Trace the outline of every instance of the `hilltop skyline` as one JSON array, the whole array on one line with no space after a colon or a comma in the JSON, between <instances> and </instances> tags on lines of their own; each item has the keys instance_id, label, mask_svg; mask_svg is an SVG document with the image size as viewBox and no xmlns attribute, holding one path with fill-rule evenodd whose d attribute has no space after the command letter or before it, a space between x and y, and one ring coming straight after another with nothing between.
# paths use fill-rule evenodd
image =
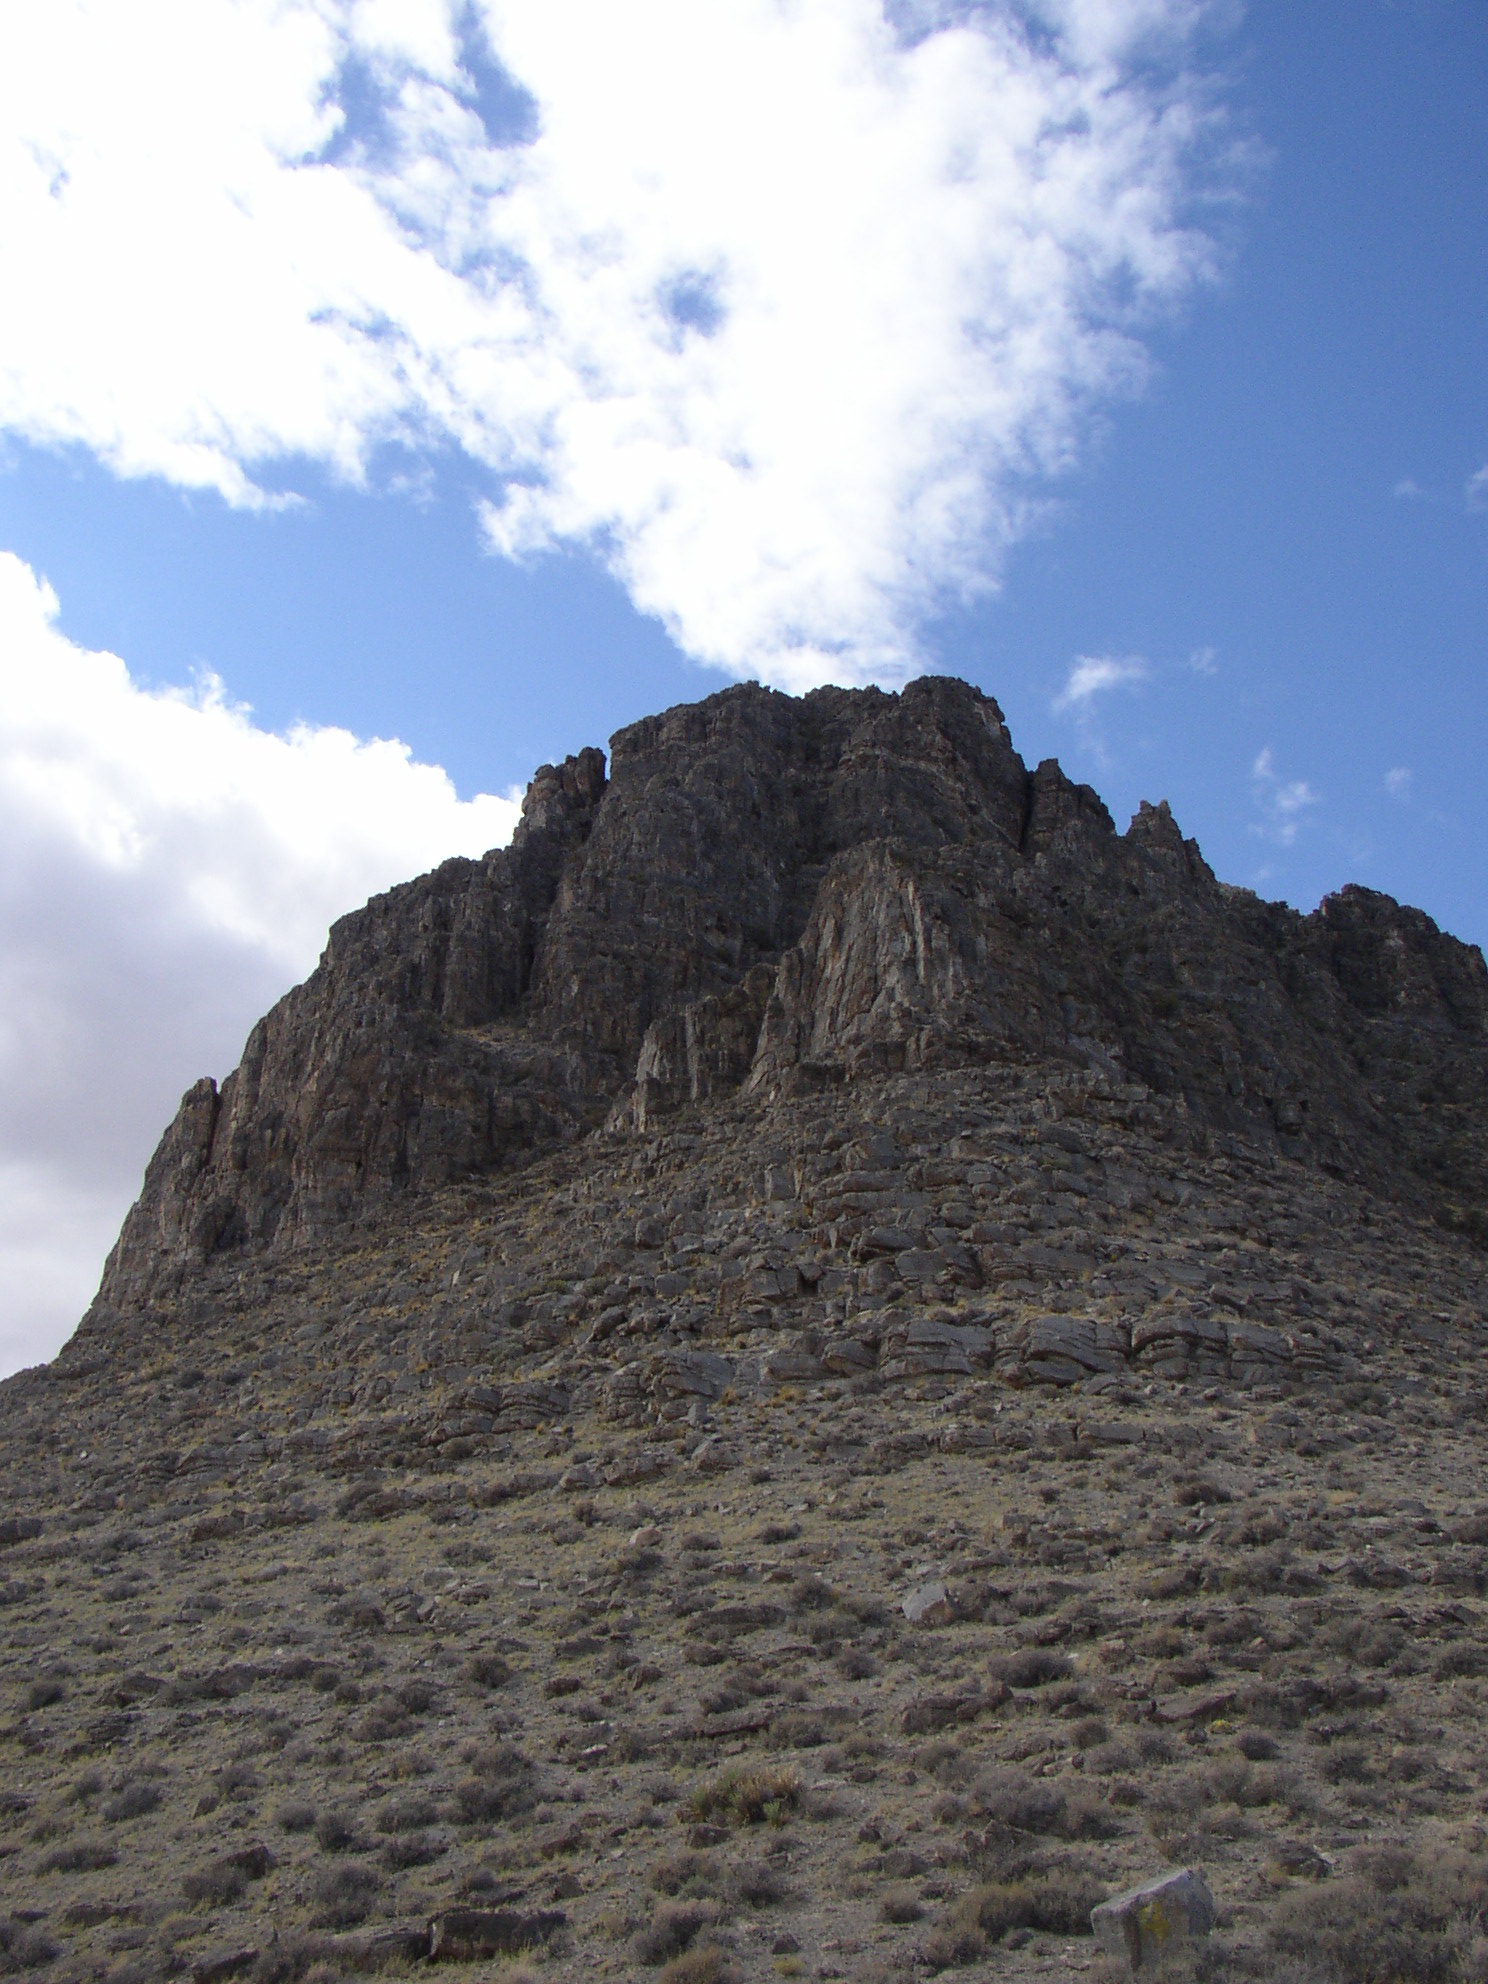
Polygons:
<instances>
[{"instance_id":1,"label":"hilltop skyline","mask_svg":"<svg viewBox=\"0 0 1488 1984\"><path fill-rule=\"evenodd\" d=\"M1308 9L1142 0L892 9L858 1L635 10L622 34L596 6L170 7L136 9L127 46L65 5L17 26L0 100L0 227L16 277L0 310L0 795L10 846L0 1064L0 1272L11 1298L0 1369L49 1353L82 1310L153 1142L189 1081L233 1066L252 1018L313 964L329 921L379 887L506 838L529 775L643 714L751 675L783 687L953 672L998 697L1020 751L1096 784L1118 819L1164 796L1221 877L1307 907L1350 880L1388 891L1473 943L1488 936L1483 877L1488 408L1478 329L1485 317L1485 39L1466 5Z\"/></svg>"}]
</instances>

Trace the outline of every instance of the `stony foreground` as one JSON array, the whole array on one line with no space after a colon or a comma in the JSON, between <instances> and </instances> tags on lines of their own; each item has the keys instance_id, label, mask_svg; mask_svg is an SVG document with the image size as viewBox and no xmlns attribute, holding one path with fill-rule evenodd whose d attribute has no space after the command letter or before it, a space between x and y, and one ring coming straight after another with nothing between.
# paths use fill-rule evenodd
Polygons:
<instances>
[{"instance_id":1,"label":"stony foreground","mask_svg":"<svg viewBox=\"0 0 1488 1984\"><path fill-rule=\"evenodd\" d=\"M995 1069L885 1078L683 1115L659 1136L612 1131L507 1175L393 1203L358 1232L269 1261L224 1257L172 1301L79 1334L57 1365L0 1386L0 1967L46 1978L319 1978L423 1970L434 1956L491 1977L723 1979L1098 1975L1091 1905L1175 1862L1201 1867L1220 1910L1198 1968L1231 1978L1446 1979L1488 1977L1484 1590L1488 1582L1488 1314L1480 1255L1463 1240L1264 1146L1195 1126L1179 1106L1103 1076Z\"/></svg>"}]
</instances>

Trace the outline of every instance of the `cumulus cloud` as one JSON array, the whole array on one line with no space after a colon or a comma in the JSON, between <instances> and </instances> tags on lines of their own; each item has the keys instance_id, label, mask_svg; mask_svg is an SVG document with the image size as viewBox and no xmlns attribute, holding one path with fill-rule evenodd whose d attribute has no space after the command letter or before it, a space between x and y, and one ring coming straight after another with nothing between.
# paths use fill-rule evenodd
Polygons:
<instances>
[{"instance_id":1,"label":"cumulus cloud","mask_svg":"<svg viewBox=\"0 0 1488 1984\"><path fill-rule=\"evenodd\" d=\"M1145 330L1213 271L1202 196L1233 178L1228 139L1198 57L1206 0L548 0L48 0L0 19L0 430L249 507L293 501L296 464L323 464L355 485L401 449L394 483L416 496L431 458L454 444L485 471L490 545L518 559L561 545L588 546L694 657L788 686L912 673L925 615L997 582L1000 559L1083 448L1104 407L1145 378ZM0 560L0 1286L0 1368L51 1349L83 1304L154 1137L189 1078L232 1065L248 1024L312 962L331 916L402 875L506 838L513 807L487 796L462 806L441 772L335 729L268 735L209 678L191 692L145 693L119 660L68 643L45 585L11 557Z\"/></svg>"},{"instance_id":2,"label":"cumulus cloud","mask_svg":"<svg viewBox=\"0 0 1488 1984\"><path fill-rule=\"evenodd\" d=\"M193 692L141 690L118 657L81 650L60 633L52 590L12 554L0 557L0 1025L0 1373L51 1354L82 1312L153 1145L191 1079L231 1068L252 1021L313 965L334 916L455 852L478 853L511 837L518 801L486 795L462 803L443 771L416 763L398 742L361 742L340 729L299 727L282 736L265 732L209 678Z\"/></svg>"},{"instance_id":3,"label":"cumulus cloud","mask_svg":"<svg viewBox=\"0 0 1488 1984\"><path fill-rule=\"evenodd\" d=\"M1230 174L1223 127L1193 51L1211 8L1197 0L631 0L54 0L9 11L0 33L0 424L39 443L82 443L123 475L160 475L246 505L277 499L294 457L311 457L356 480L381 444L458 445L493 473L489 541L512 558L567 542L591 546L691 655L786 685L900 676L917 665L917 627L933 607L995 583L1001 554L1039 509L1047 482L1075 460L1100 407L1144 378L1144 328L1212 271L1195 198Z\"/></svg>"},{"instance_id":4,"label":"cumulus cloud","mask_svg":"<svg viewBox=\"0 0 1488 1984\"><path fill-rule=\"evenodd\" d=\"M1413 786L1413 771L1408 767L1401 766L1389 769L1384 776L1384 786L1388 796L1401 801L1410 799Z\"/></svg>"},{"instance_id":5,"label":"cumulus cloud","mask_svg":"<svg viewBox=\"0 0 1488 1984\"><path fill-rule=\"evenodd\" d=\"M1306 780L1285 780L1277 773L1272 750L1268 746L1259 752L1252 766L1252 795L1262 817L1252 828L1252 832L1283 846L1291 846L1295 842L1305 814L1320 803L1320 796Z\"/></svg>"}]
</instances>

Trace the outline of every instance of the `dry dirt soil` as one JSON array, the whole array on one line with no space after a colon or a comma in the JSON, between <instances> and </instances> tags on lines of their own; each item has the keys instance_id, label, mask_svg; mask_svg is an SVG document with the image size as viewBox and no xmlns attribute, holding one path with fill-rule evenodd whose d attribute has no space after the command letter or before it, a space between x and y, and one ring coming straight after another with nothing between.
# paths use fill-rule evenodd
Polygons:
<instances>
[{"instance_id":1,"label":"dry dirt soil","mask_svg":"<svg viewBox=\"0 0 1488 1984\"><path fill-rule=\"evenodd\" d=\"M1488 1682L1484 1256L1352 1186L1190 1125L1179 1109L1094 1078L992 1071L899 1079L765 1105L732 1104L659 1137L605 1136L490 1183L392 1207L337 1248L210 1272L112 1340L81 1334L56 1363L0 1386L0 1968L45 1979L290 1978L423 1973L433 1947L454 1976L695 1980L1099 1977L1092 1902L1178 1862L1201 1867L1220 1907L1215 1934L1168 1964L1175 1975L1361 1981L1488 1978Z\"/></svg>"}]
</instances>

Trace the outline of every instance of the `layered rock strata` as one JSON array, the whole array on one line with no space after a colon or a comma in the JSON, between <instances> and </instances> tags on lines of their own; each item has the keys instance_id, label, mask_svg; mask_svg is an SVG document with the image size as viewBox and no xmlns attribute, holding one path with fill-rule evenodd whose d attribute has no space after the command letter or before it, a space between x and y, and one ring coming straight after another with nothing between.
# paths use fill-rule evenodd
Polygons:
<instances>
[{"instance_id":1,"label":"layered rock strata","mask_svg":"<svg viewBox=\"0 0 1488 1984\"><path fill-rule=\"evenodd\" d=\"M1481 955L1382 895L1350 887L1307 917L1218 882L1164 805L1143 807L1122 836L1091 789L1072 784L1052 761L1026 769L994 702L961 682L930 677L899 695L825 690L798 700L744 686L631 726L612 739L610 764L594 749L537 773L511 848L448 864L338 922L317 971L257 1026L233 1075L192 1088L155 1156L99 1291L100 1318L133 1310L218 1255L290 1247L375 1215L390 1196L494 1172L610 1123L644 1129L739 1088L752 1096L906 1069L1010 1063L1090 1068L1180 1101L1192 1117L1380 1185L1471 1228L1482 1224L1488 1108L1488 977Z\"/></svg>"}]
</instances>

